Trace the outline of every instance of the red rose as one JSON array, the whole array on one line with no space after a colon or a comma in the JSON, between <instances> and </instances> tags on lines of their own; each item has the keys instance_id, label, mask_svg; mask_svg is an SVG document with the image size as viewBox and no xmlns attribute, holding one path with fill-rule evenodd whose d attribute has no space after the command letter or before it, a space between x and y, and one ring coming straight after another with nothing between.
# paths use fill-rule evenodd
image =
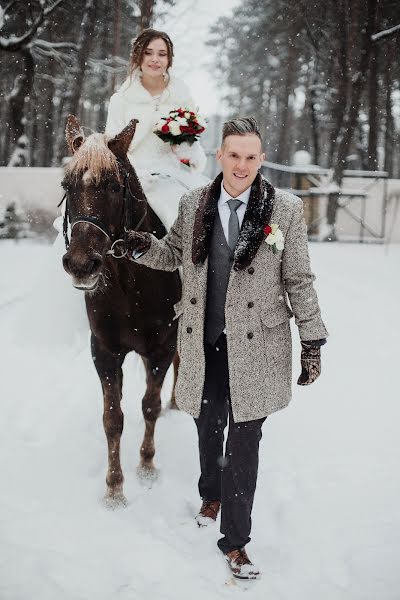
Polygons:
<instances>
[{"instance_id":1,"label":"red rose","mask_svg":"<svg viewBox=\"0 0 400 600\"><path fill-rule=\"evenodd\" d=\"M162 126L161 131L163 133L169 133L169 126L166 124Z\"/></svg>"},{"instance_id":2,"label":"red rose","mask_svg":"<svg viewBox=\"0 0 400 600\"><path fill-rule=\"evenodd\" d=\"M187 126L181 125L180 127L180 131L183 133L188 132L189 127Z\"/></svg>"},{"instance_id":3,"label":"red rose","mask_svg":"<svg viewBox=\"0 0 400 600\"><path fill-rule=\"evenodd\" d=\"M270 225L266 225L263 229L264 234L267 236L272 232L272 229Z\"/></svg>"}]
</instances>

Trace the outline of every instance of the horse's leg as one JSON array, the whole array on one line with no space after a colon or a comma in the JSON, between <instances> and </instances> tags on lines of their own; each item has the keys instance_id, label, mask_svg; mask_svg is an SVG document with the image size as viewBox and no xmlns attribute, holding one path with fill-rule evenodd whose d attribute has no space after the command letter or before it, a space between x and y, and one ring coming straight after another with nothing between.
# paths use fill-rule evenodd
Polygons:
<instances>
[{"instance_id":1,"label":"horse's leg","mask_svg":"<svg viewBox=\"0 0 400 600\"><path fill-rule=\"evenodd\" d=\"M125 355L116 355L104 349L92 334L92 357L102 385L104 402L103 423L108 445L108 469L106 478L107 488L105 499L106 504L111 507L127 504L123 492L123 475L120 462L120 440L123 430L124 416L121 408L122 386L122 366Z\"/></svg>"},{"instance_id":2,"label":"horse's leg","mask_svg":"<svg viewBox=\"0 0 400 600\"><path fill-rule=\"evenodd\" d=\"M153 357L142 357L146 371L146 390L142 402L142 410L145 423L145 432L140 451L141 460L138 473L141 478L153 480L156 476L156 473L153 462L153 458L155 453L154 436L155 426L161 411L161 390L165 375L171 363L171 357L167 361L164 356L161 360Z\"/></svg>"},{"instance_id":3,"label":"horse's leg","mask_svg":"<svg viewBox=\"0 0 400 600\"><path fill-rule=\"evenodd\" d=\"M178 352L176 352L173 359L173 363L174 375L172 392L169 407L171 409L179 410L177 405L176 402L175 393L175 389L178 373L179 368L180 360Z\"/></svg>"}]
</instances>

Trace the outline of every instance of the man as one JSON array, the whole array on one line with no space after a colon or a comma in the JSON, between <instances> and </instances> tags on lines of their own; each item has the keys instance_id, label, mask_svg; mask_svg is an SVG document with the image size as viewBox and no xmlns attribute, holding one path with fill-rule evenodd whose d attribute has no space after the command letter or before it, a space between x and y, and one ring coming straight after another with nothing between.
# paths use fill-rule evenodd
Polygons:
<instances>
[{"instance_id":1,"label":"man","mask_svg":"<svg viewBox=\"0 0 400 600\"><path fill-rule=\"evenodd\" d=\"M322 321L309 264L306 229L303 218L302 200L275 188L258 173L264 159L261 137L254 118L242 118L224 123L221 149L216 153L223 170L213 182L182 197L176 222L162 241L148 233L130 232L131 248L140 263L156 269L174 270L182 264L183 298L175 307L178 323L178 350L181 359L176 392L177 406L194 417L198 432L201 473L198 490L203 501L197 520L200 526L215 521L221 507L221 539L217 542L234 576L247 579L257 578L260 573L247 556L245 546L250 540L251 514L258 469L258 453L262 425L268 415L288 405L291 395L291 340L289 320L294 312L302 344L300 385L309 385L320 375L320 347L328 334ZM229 420L225 457L223 453L224 429ZM285 302L288 295L291 307Z\"/></svg>"}]
</instances>

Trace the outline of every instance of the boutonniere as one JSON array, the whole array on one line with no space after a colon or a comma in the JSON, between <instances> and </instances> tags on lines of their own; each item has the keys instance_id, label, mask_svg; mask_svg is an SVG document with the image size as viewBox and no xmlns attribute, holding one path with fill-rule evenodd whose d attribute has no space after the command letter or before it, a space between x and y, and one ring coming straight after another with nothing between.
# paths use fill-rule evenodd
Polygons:
<instances>
[{"instance_id":1,"label":"boutonniere","mask_svg":"<svg viewBox=\"0 0 400 600\"><path fill-rule=\"evenodd\" d=\"M284 237L281 230L279 228L278 224L271 224L264 227L263 231L266 236L265 242L269 245L275 255L279 251L284 249Z\"/></svg>"}]
</instances>

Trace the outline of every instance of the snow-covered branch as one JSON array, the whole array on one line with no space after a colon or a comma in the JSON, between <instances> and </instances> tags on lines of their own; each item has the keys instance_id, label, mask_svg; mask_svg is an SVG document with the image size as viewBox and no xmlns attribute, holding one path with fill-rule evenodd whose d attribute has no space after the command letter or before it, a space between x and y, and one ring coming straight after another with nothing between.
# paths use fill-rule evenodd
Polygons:
<instances>
[{"instance_id":1,"label":"snow-covered branch","mask_svg":"<svg viewBox=\"0 0 400 600\"><path fill-rule=\"evenodd\" d=\"M78 48L76 43L70 42L51 42L41 39L32 41L32 47L36 48L37 47L50 51L54 49L55 50L63 49L76 51Z\"/></svg>"},{"instance_id":2,"label":"snow-covered branch","mask_svg":"<svg viewBox=\"0 0 400 600\"><path fill-rule=\"evenodd\" d=\"M390 28L382 31L372 35L371 38L372 41L377 41L390 37L395 34L395 33L400 32L400 24Z\"/></svg>"},{"instance_id":3,"label":"snow-covered branch","mask_svg":"<svg viewBox=\"0 0 400 600\"><path fill-rule=\"evenodd\" d=\"M22 35L18 37L14 35L8 37L0 36L0 49L11 52L20 50L31 42L41 25L46 18L63 0L56 0L52 5L45 8L44 0L39 0L39 4L40 8L39 13L28 30ZM0 14L0 25L2 19L4 24L4 21L6 12L14 2L12 0Z\"/></svg>"}]
</instances>

